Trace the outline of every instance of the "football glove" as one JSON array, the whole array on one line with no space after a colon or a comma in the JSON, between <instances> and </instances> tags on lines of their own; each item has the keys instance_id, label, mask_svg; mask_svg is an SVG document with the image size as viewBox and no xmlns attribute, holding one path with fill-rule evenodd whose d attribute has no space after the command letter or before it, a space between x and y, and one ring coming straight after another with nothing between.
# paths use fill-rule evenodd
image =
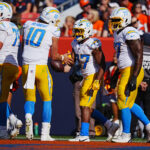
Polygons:
<instances>
[{"instance_id":1,"label":"football glove","mask_svg":"<svg viewBox=\"0 0 150 150\"><path fill-rule=\"evenodd\" d=\"M100 84L99 80L95 80L93 83L92 88L94 90L99 90L100 86Z\"/></svg>"},{"instance_id":2,"label":"football glove","mask_svg":"<svg viewBox=\"0 0 150 150\"><path fill-rule=\"evenodd\" d=\"M99 90L100 86L100 84L99 80L95 80L92 85L92 87L89 91L89 96L93 96L94 89L95 90Z\"/></svg>"},{"instance_id":3,"label":"football glove","mask_svg":"<svg viewBox=\"0 0 150 150\"><path fill-rule=\"evenodd\" d=\"M125 94L127 95L125 96L129 96L131 91L134 91L136 88L136 84L137 80L136 77L133 76L129 82L128 82Z\"/></svg>"}]
</instances>

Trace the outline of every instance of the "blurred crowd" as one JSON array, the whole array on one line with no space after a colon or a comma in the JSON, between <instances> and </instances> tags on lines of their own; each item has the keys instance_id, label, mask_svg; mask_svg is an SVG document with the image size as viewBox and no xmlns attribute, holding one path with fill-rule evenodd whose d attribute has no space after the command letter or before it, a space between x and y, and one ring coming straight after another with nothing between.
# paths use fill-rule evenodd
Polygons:
<instances>
[{"instance_id":1,"label":"blurred crowd","mask_svg":"<svg viewBox=\"0 0 150 150\"><path fill-rule=\"evenodd\" d=\"M75 17L74 17L70 15L65 18L65 22L62 28L62 32L61 36L70 37L72 36L72 30L75 20L79 19L84 18L88 19L93 25L93 36L98 37L111 37L112 33L109 26L109 17L113 9L120 6L128 8L131 11L132 15L132 25L139 30L139 31L142 35L145 32L150 32L150 0L131 0L133 1L127 0L79 0L79 3L82 10L82 12ZM14 18L14 22L21 26L28 20L35 20L39 15L43 9L44 7L49 6L56 7L63 2L65 1L61 0L54 0L56 1L50 0L2 0L5 1L10 2L13 8Z\"/></svg>"}]
</instances>

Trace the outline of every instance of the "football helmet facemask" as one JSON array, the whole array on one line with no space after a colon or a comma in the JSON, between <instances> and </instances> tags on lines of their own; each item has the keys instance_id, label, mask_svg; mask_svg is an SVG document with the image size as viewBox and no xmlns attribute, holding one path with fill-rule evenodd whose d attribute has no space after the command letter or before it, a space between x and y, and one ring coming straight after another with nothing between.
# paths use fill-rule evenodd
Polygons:
<instances>
[{"instance_id":1,"label":"football helmet facemask","mask_svg":"<svg viewBox=\"0 0 150 150\"><path fill-rule=\"evenodd\" d=\"M91 36L92 36L93 31L93 27L92 23L85 19L79 19L81 20L77 20L74 25L73 30L73 37L79 42Z\"/></svg>"}]
</instances>

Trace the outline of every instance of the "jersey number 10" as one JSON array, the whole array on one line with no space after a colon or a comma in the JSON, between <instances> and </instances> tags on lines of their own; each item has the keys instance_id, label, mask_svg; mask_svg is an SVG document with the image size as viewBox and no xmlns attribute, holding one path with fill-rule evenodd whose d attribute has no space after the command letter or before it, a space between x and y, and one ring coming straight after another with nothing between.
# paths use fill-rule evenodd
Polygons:
<instances>
[{"instance_id":1,"label":"jersey number 10","mask_svg":"<svg viewBox=\"0 0 150 150\"><path fill-rule=\"evenodd\" d=\"M30 45L29 44L34 47L39 47L40 46L44 36L46 32L45 30L41 29L37 29L33 27L31 27L28 33L27 38L25 42L26 45Z\"/></svg>"}]
</instances>

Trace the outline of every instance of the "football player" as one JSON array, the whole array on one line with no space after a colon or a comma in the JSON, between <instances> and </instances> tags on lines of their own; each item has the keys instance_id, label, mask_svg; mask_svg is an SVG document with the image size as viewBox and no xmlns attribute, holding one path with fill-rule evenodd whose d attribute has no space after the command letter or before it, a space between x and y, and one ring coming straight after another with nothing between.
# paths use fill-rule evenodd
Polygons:
<instances>
[{"instance_id":1,"label":"football player","mask_svg":"<svg viewBox=\"0 0 150 150\"><path fill-rule=\"evenodd\" d=\"M118 125L111 122L106 118L98 111L92 109L92 105L96 98L97 93L100 87L101 81L103 77L105 69L105 58L101 48L101 43L99 39L95 38L91 38L93 27L91 23L87 20L85 19L81 19L77 21L76 21L74 26L73 29L74 38L75 38L72 43L72 57L74 61L78 61L81 66L81 71L83 78L82 82L82 86L80 90L80 97L81 117L81 126L80 135L75 138L76 139L72 139L69 141L90 141L89 136L89 124L90 118L91 116L96 119L100 120L106 127L108 130L108 134L110 139L114 134L117 129L118 129Z\"/></svg>"},{"instance_id":2,"label":"football player","mask_svg":"<svg viewBox=\"0 0 150 150\"><path fill-rule=\"evenodd\" d=\"M139 33L135 28L131 26L131 14L130 12L127 8L121 7L114 9L110 17L110 24L112 29L114 33L114 45L117 52L117 62L121 75L118 87L118 98L117 102L118 106L121 111L122 120L123 126L123 131L121 135L116 138L113 138L112 141L115 142L126 143L130 141L131 139L130 127L131 121L131 112L136 116L143 122L146 127L148 139L149 142L150 140L150 122L146 116L141 108L141 107L134 103L135 99L137 95L138 87L143 79L144 73L142 66L143 50L142 44Z\"/></svg>"},{"instance_id":3,"label":"football player","mask_svg":"<svg viewBox=\"0 0 150 150\"><path fill-rule=\"evenodd\" d=\"M37 22L29 21L28 21L23 25L24 31L24 49L22 57L23 57L23 71L22 69L23 77L23 84L25 100L26 100L24 107L25 112L26 134L27 139L32 139L33 137L33 125L32 116L34 113L34 107L36 100L36 88L37 88L40 94L41 98L43 102L42 122L41 135L41 141L53 141L54 139L50 137L51 118L52 110L51 105L52 101L53 81L47 65L50 47L52 46L51 52L51 56L52 60L58 60L62 61L66 64L71 64L69 63L73 60L67 56L69 54L61 55L57 52L58 48L58 41L60 34L60 30L57 26L60 20L60 12L55 8L51 7L48 7L44 8Z\"/></svg>"},{"instance_id":4,"label":"football player","mask_svg":"<svg viewBox=\"0 0 150 150\"><path fill-rule=\"evenodd\" d=\"M7 102L7 99L9 94L10 86L16 79L18 75L19 70L18 69L18 62L17 57L20 40L19 33L19 31L17 27L14 23L10 22L10 20L12 17L12 9L10 5L6 3L2 2L0 2L0 50L0 138L8 138L7 134L6 125L6 121L8 118L9 122L9 128L11 137L16 137L19 132L20 127L21 129L22 124L21 120L17 119L15 115L11 112L9 105Z\"/></svg>"}]
</instances>

